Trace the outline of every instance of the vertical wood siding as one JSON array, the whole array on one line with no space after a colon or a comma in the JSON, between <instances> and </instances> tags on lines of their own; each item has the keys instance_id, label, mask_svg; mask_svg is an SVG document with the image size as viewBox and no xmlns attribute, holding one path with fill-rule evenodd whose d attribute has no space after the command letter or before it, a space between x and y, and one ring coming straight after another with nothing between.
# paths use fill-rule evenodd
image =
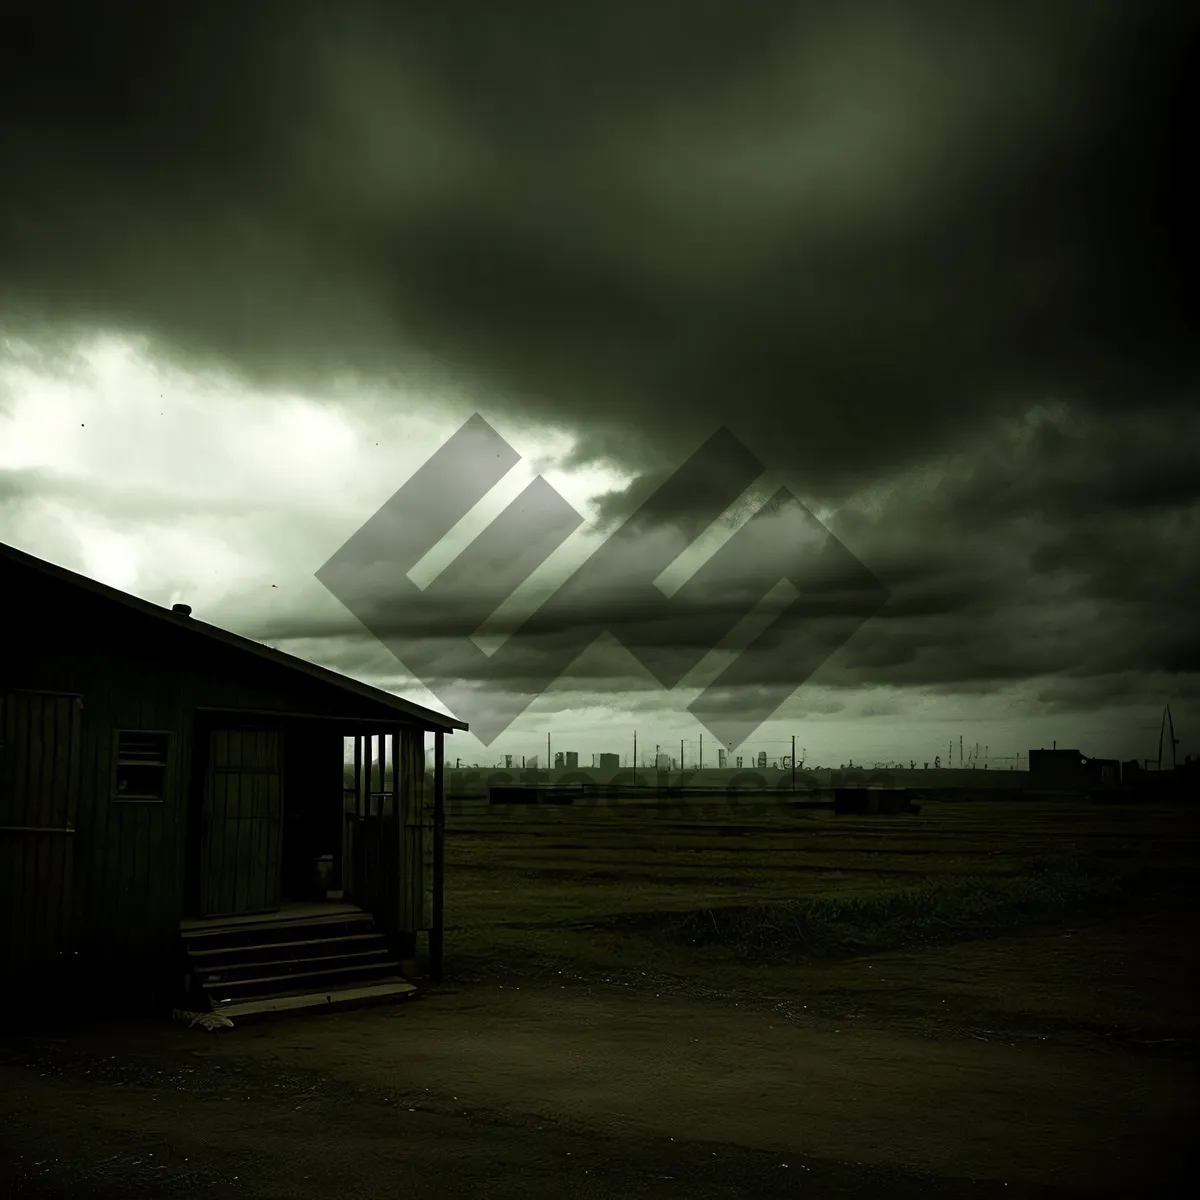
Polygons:
<instances>
[{"instance_id":1,"label":"vertical wood siding","mask_svg":"<svg viewBox=\"0 0 1200 1200\"><path fill-rule=\"evenodd\" d=\"M406 932L428 931L432 922L432 791L424 786L424 731L408 728L400 732L400 768L399 772L402 818L400 855L401 927Z\"/></svg>"},{"instance_id":2,"label":"vertical wood siding","mask_svg":"<svg viewBox=\"0 0 1200 1200\"><path fill-rule=\"evenodd\" d=\"M81 896L81 949L95 960L108 962L117 974L134 962L168 956L176 939L181 910L188 773L192 749L191 721L185 718L186 672L174 674L150 645L143 650L115 640L78 647L71 668L84 696L82 781L79 830L79 885ZM116 730L170 732L162 801L123 801L114 793Z\"/></svg>"},{"instance_id":3,"label":"vertical wood siding","mask_svg":"<svg viewBox=\"0 0 1200 1200\"><path fill-rule=\"evenodd\" d=\"M69 964L77 944L73 887L79 765L79 699L73 696L11 691L0 693L0 978L16 979L32 971Z\"/></svg>"}]
</instances>

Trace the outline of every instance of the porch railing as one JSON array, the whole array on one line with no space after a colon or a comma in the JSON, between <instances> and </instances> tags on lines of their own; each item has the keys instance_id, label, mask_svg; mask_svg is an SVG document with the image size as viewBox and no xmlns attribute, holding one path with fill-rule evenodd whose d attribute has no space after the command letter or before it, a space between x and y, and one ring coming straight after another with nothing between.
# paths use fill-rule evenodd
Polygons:
<instances>
[{"instance_id":1,"label":"porch railing","mask_svg":"<svg viewBox=\"0 0 1200 1200\"><path fill-rule=\"evenodd\" d=\"M343 823L344 829L342 867L343 892L346 897L366 906L376 904L383 899L382 889L394 872L388 872L383 857L383 847L387 829L393 819L391 793L373 792L368 795L366 812L357 811L357 796L353 788L343 790Z\"/></svg>"},{"instance_id":2,"label":"porch railing","mask_svg":"<svg viewBox=\"0 0 1200 1200\"><path fill-rule=\"evenodd\" d=\"M423 769L422 732L406 728L389 736L364 735L355 740L353 786L343 790L343 895L374 915L379 929L393 937L412 954L419 933L429 931L431 960L434 956L432 930L438 916L434 899L436 850L432 800Z\"/></svg>"}]
</instances>

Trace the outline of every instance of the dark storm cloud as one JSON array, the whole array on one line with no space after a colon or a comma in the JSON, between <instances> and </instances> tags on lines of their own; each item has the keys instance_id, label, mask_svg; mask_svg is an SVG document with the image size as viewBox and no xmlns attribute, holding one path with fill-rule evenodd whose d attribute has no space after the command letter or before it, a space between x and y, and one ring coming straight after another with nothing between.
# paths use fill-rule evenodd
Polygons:
<instances>
[{"instance_id":1,"label":"dark storm cloud","mask_svg":"<svg viewBox=\"0 0 1200 1200\"><path fill-rule=\"evenodd\" d=\"M1145 730L1157 732L1159 725L1159 712L1154 703L1168 696L1173 703L1181 701L1186 705L1194 705L1200 696L1197 676L1183 677L1150 677L1136 671L1114 673L1103 677L1082 679L1070 677L1058 678L1036 689L1036 697L1048 714L1100 712L1107 708L1118 707L1141 702L1154 714L1154 719L1145 723Z\"/></svg>"},{"instance_id":2,"label":"dark storm cloud","mask_svg":"<svg viewBox=\"0 0 1200 1200\"><path fill-rule=\"evenodd\" d=\"M478 381L489 403L511 403L594 433L584 450L659 461L681 422L740 420L747 435L777 446L814 483L891 465L896 457L956 438L966 422L1030 388L1059 387L1129 403L1147 382L1157 399L1187 366L1183 263L1172 240L1183 224L1181 50L1188 21L1181 6L1132 4L844 6L382 4L176 4L8 4L1 76L6 184L0 209L6 307L15 321L79 319L150 331L178 354L216 357L269 376L436 368ZM650 438L639 453L625 432L632 425Z\"/></svg>"},{"instance_id":3,"label":"dark storm cloud","mask_svg":"<svg viewBox=\"0 0 1200 1200\"><path fill-rule=\"evenodd\" d=\"M1183 64L1196 6L1129 2L962 4L328 4L6 3L0 50L0 322L43 341L88 325L141 333L178 362L234 369L261 383L314 384L341 375L464 383L484 413L509 411L576 431L579 459L608 458L654 477L722 423L809 498L836 499L927 462L940 483L896 492L882 516L844 514L838 531L889 587L893 602L829 667L838 680L924 684L1196 663L1196 647L1175 616L1196 595L1194 310L1186 265L1192 206L1183 169L1191 87ZM1025 440L995 431L1043 398L1065 400L1081 433L1045 422ZM453 607L404 617L431 637L455 623ZM630 495L602 504L602 517L627 512ZM704 497L678 501L681 528Z\"/></svg>"},{"instance_id":4,"label":"dark storm cloud","mask_svg":"<svg viewBox=\"0 0 1200 1200\"><path fill-rule=\"evenodd\" d=\"M1200 510L1194 465L1200 461L1200 414L1178 412L1170 423L1150 424L1137 410L1123 415L1074 414L1063 408L989 434L956 455L913 475L889 492L873 513L849 511L835 526L888 583L893 596L884 612L861 631L836 661L843 680L909 684L998 682L1057 675L1072 677L1071 698L1093 686L1103 695L1109 677L1120 676L1128 698L1130 672L1156 673L1186 688L1185 675L1200 669L1200 637L1190 615L1200 594Z\"/></svg>"},{"instance_id":5,"label":"dark storm cloud","mask_svg":"<svg viewBox=\"0 0 1200 1200\"><path fill-rule=\"evenodd\" d=\"M1185 674L1200 668L1200 643L1191 614L1200 585L1200 506L1173 483L1140 495L1143 503L1119 508L1122 478L1168 477L1200 426L1195 417L1176 425L1173 451L1130 416L1120 437L1108 421L1060 410L982 436L955 456L900 481L841 514L833 526L889 586L890 600L814 677L824 685L912 687L981 693L1028 679L1060 677L1066 682L1046 692L1046 704L1096 707L1117 694L1128 700L1145 695L1192 691ZM691 661L714 644L713 625L730 626L757 600L778 565L780 542L769 521L709 583L681 591L654 611L636 592L633 577L601 571L606 586L560 593L521 634L522 653L505 653L503 674L482 660L473 668L453 642L478 621L470 592L429 593L402 606L390 605L383 586L371 627L385 642L419 638L424 643L422 679L462 678L536 692L539 667L587 626L611 632L624 649L608 638L570 668L571 684L599 692L644 686L645 676L628 651ZM266 618L261 631L269 637L346 636L356 623L332 609L324 625L303 609ZM809 595L808 636L839 645L845 607L838 592L824 611L813 577L797 581ZM759 685L794 681L795 659L781 655L760 663ZM1077 502L1089 491L1097 497L1092 511ZM731 706L746 702L745 689L726 698ZM1118 500L1102 491L1111 477Z\"/></svg>"},{"instance_id":6,"label":"dark storm cloud","mask_svg":"<svg viewBox=\"0 0 1200 1200\"><path fill-rule=\"evenodd\" d=\"M1200 587L1200 512L1188 468L1196 462L1200 415L1180 412L1171 424L1149 425L1138 412L1106 416L1054 405L980 434L951 455L923 465L840 511L833 528L885 580L891 594L886 607L818 671L814 681L829 686L919 687L933 694L986 693L1030 679L1053 679L1033 695L1050 712L1082 711L1195 694L1200 646L1192 613ZM537 666L583 624L609 630L627 649L607 640L569 669L571 683L599 693L647 686L628 649L652 647L659 658L712 646L711 626L735 621L760 596L785 543L767 522L759 540L744 542L727 576L699 589L683 589L659 612L651 612L622 576L601 572L605 585L544 608L521 655L508 655L503 678L465 664L450 640L472 627L471 593L430 595L401 607L384 607L373 627L385 638L424 638L428 664L420 674L431 682L444 678L436 664L449 664L451 677L491 681L517 692L538 690ZM784 654L760 663L759 685L795 682L796 662ZM661 538L684 545L696 529L651 530L641 548L650 555ZM301 610L290 627L270 621L267 628L291 637L313 627L311 615ZM835 604L827 616L831 646L837 643L842 608ZM331 612L326 635L345 635L351 623ZM731 711L748 702L746 687L723 697ZM819 612L810 612L811 636L824 636ZM710 508L721 509L722 495L709 495Z\"/></svg>"}]
</instances>

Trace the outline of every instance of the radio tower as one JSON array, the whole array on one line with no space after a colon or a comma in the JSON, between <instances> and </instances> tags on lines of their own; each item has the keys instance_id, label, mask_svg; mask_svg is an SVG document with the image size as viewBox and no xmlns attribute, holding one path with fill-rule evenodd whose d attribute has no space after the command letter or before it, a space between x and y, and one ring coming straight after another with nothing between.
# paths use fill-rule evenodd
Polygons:
<instances>
[{"instance_id":1,"label":"radio tower","mask_svg":"<svg viewBox=\"0 0 1200 1200\"><path fill-rule=\"evenodd\" d=\"M1169 704L1165 707L1160 729L1160 736L1158 754L1158 770L1162 770L1164 739L1169 729L1171 753L1171 769L1175 770L1177 766L1176 759L1176 750L1180 740L1174 735L1173 721Z\"/></svg>"}]
</instances>

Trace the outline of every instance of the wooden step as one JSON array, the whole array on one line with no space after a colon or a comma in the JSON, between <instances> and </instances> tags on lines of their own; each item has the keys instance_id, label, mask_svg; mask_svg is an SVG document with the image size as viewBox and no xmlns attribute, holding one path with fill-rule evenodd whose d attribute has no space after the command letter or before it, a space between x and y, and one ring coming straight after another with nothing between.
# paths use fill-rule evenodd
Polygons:
<instances>
[{"instance_id":1,"label":"wooden step","mask_svg":"<svg viewBox=\"0 0 1200 1200\"><path fill-rule=\"evenodd\" d=\"M226 925L218 923L196 927L181 927L181 935L189 950L202 950L209 946L213 947L252 944L256 940L283 941L302 939L308 932L321 933L344 927L347 931L364 932L373 926L372 914L359 912L258 921Z\"/></svg>"},{"instance_id":2,"label":"wooden step","mask_svg":"<svg viewBox=\"0 0 1200 1200\"><path fill-rule=\"evenodd\" d=\"M288 973L243 980L224 982L205 987L213 1002L215 1011L223 1011L227 1003L238 998L237 993L241 993L246 999L245 993L275 994L283 988L297 986L302 981L307 981L307 987L318 987L326 983L333 986L353 986L350 982L356 977L361 980L364 975L386 972L399 978L399 967L395 962L386 962L372 966L355 966L303 972Z\"/></svg>"},{"instance_id":3,"label":"wooden step","mask_svg":"<svg viewBox=\"0 0 1200 1200\"><path fill-rule=\"evenodd\" d=\"M333 912L315 911L248 916L222 920L185 922L179 931L190 977L213 1012L241 1020L297 1012L314 1011L393 1001L415 995L420 989L404 978L388 938L375 929L372 915L350 905Z\"/></svg>"},{"instance_id":4,"label":"wooden step","mask_svg":"<svg viewBox=\"0 0 1200 1200\"><path fill-rule=\"evenodd\" d=\"M289 920L321 919L349 915L365 915L365 910L357 905L344 901L327 902L299 903L286 902L275 908L249 913L184 918L181 922L181 931L192 931L216 927L225 928Z\"/></svg>"},{"instance_id":5,"label":"wooden step","mask_svg":"<svg viewBox=\"0 0 1200 1200\"><path fill-rule=\"evenodd\" d=\"M276 961L299 954L315 957L323 956L327 950L330 955L372 947L387 948L387 939L381 933L362 933L341 936L256 943L199 950L189 948L189 958L197 971L202 971L251 963L257 961Z\"/></svg>"},{"instance_id":6,"label":"wooden step","mask_svg":"<svg viewBox=\"0 0 1200 1200\"><path fill-rule=\"evenodd\" d=\"M343 1010L375 1004L390 1003L413 998L420 990L414 985L397 977L362 986L262 997L220 1006L216 1011L239 1024L250 1020L289 1015Z\"/></svg>"},{"instance_id":7,"label":"wooden step","mask_svg":"<svg viewBox=\"0 0 1200 1200\"><path fill-rule=\"evenodd\" d=\"M201 983L208 991L214 987L249 981L265 975L269 978L273 970L277 975L281 968L289 975L312 973L314 965L322 967L318 974L345 967L383 965L396 966L386 947L376 949L323 956L300 958L280 958L264 961L214 966L198 966L197 971Z\"/></svg>"}]
</instances>

